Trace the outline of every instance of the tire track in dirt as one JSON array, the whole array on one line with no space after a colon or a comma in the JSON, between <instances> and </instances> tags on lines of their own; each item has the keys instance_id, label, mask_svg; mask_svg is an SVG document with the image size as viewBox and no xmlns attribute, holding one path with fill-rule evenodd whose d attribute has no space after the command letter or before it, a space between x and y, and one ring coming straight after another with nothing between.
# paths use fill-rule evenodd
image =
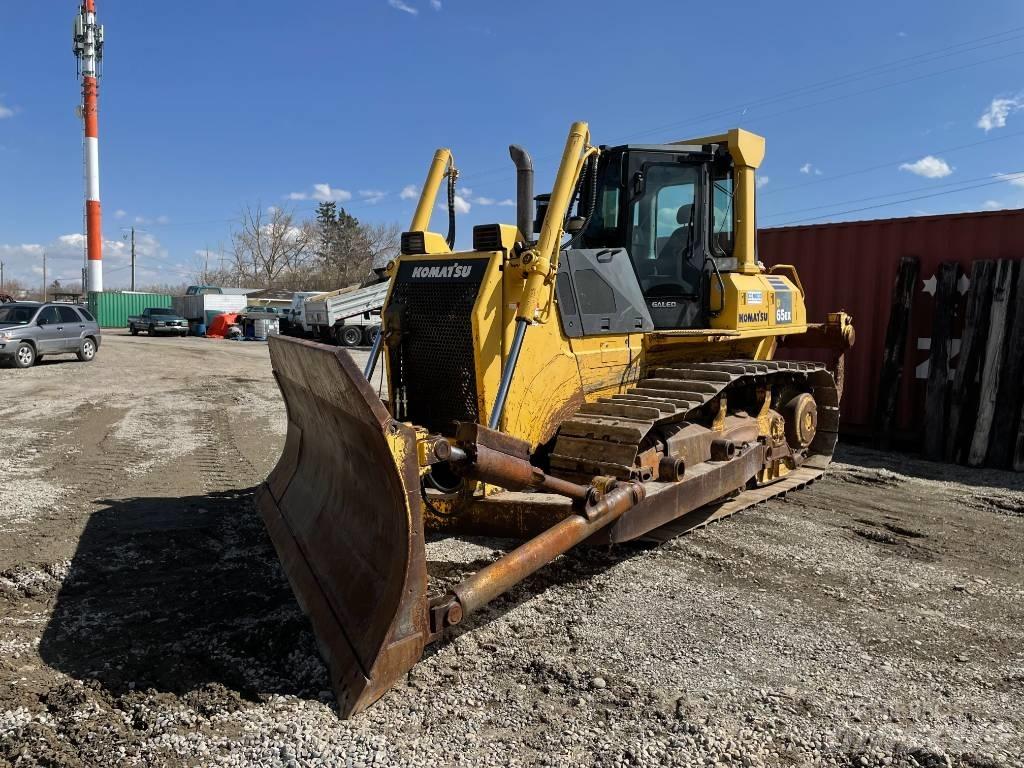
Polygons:
<instances>
[{"instance_id":1,"label":"tire track in dirt","mask_svg":"<svg viewBox=\"0 0 1024 768\"><path fill-rule=\"evenodd\" d=\"M232 399L226 395L218 395L214 385L200 388L199 398L203 405L196 418L196 427L202 438L203 444L196 454L196 458L202 490L207 493L214 493L226 490L248 487L258 482L257 472L252 463L239 448L239 439L234 430L228 410L232 405Z\"/></svg>"},{"instance_id":2,"label":"tire track in dirt","mask_svg":"<svg viewBox=\"0 0 1024 768\"><path fill-rule=\"evenodd\" d=\"M73 495L84 501L93 501L97 496L112 497L128 479L124 470L130 464L132 456L131 446L116 438L114 433L118 425L128 412L128 408L103 407L86 414L74 428L74 439L80 448L67 463L56 467L55 475L64 486L73 489Z\"/></svg>"}]
</instances>

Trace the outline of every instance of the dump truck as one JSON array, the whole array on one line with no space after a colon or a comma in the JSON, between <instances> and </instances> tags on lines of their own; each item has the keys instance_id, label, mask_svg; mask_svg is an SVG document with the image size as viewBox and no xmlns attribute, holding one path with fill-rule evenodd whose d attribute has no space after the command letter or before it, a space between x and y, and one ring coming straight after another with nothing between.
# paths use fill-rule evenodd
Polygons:
<instances>
[{"instance_id":1,"label":"dump truck","mask_svg":"<svg viewBox=\"0 0 1024 768\"><path fill-rule=\"evenodd\" d=\"M280 328L282 333L295 336L312 335L315 328L307 322L305 311L305 303L307 299L321 295L322 292L310 291L303 291L294 293L290 305L281 321Z\"/></svg>"},{"instance_id":2,"label":"dump truck","mask_svg":"<svg viewBox=\"0 0 1024 768\"><path fill-rule=\"evenodd\" d=\"M357 346L364 343L368 346L372 344L380 328L380 312L390 284L384 281L365 286L353 286L311 297L305 301L304 310L305 321L321 339L333 341L341 346Z\"/></svg>"},{"instance_id":3,"label":"dump truck","mask_svg":"<svg viewBox=\"0 0 1024 768\"><path fill-rule=\"evenodd\" d=\"M345 349L285 337L270 338L271 363L289 413L283 456L258 493L259 510L328 664L340 715L346 718L372 704L452 627L574 546L667 539L810 483L827 468L837 440L844 352L853 342L852 320L840 310L812 324L796 269L780 264L769 270L756 260L755 177L766 147L763 137L741 130L664 145L595 146L585 123L574 123L550 193L533 198L533 165L522 147L509 147L517 169L517 223L474 226L471 250L454 251L456 165L449 149L436 152L399 256L389 264L381 331L362 370ZM452 587L439 589L429 584L424 543L426 531L519 538L523 543ZM440 185L448 180L448 236L428 229ZM817 347L812 361L781 360L776 352L783 346ZM387 400L369 383L378 364L387 380Z\"/></svg>"}]
</instances>

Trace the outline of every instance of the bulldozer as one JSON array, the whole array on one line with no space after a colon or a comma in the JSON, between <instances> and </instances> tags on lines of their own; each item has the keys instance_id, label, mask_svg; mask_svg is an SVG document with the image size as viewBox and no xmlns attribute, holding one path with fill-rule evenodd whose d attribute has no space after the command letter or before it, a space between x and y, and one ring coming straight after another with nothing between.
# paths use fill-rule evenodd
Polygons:
<instances>
[{"instance_id":1,"label":"bulldozer","mask_svg":"<svg viewBox=\"0 0 1024 768\"><path fill-rule=\"evenodd\" d=\"M488 603L578 544L611 545L638 539L665 540L811 482L827 468L837 440L844 353L854 341L852 319L840 310L809 324L802 285L794 266L766 267L757 260L755 211L756 171L764 157L765 139L742 129L664 145L594 146L587 123L572 124L550 193L534 196L532 160L523 147L509 147L516 170L516 223L474 226L471 250L455 251L455 188L459 171L448 148L436 151L398 256L387 267L389 286L377 338L362 369L346 349L285 337L270 337L271 364L287 408L288 430L281 459L258 493L258 506L296 597L309 618L328 667L340 716L348 717L370 706L417 663L426 648ZM523 543L450 588L430 587L424 540L431 533L515 538ZM449 232L431 232L429 219L447 182ZM808 362L777 359L785 345L814 350ZM379 364L388 393L370 383Z\"/></svg>"}]
</instances>

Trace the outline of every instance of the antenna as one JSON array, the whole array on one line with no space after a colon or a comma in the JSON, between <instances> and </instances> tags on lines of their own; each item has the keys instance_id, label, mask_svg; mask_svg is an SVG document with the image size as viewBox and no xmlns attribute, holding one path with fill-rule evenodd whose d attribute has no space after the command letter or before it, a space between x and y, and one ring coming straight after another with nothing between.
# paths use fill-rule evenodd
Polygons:
<instances>
[{"instance_id":1,"label":"antenna","mask_svg":"<svg viewBox=\"0 0 1024 768\"><path fill-rule=\"evenodd\" d=\"M73 23L73 51L76 57L78 75L82 82L82 102L77 109L84 124L85 194L87 269L87 291L103 291L102 256L103 245L99 181L98 120L98 80L102 73L102 64L104 41L104 28L96 22L95 0L83 0Z\"/></svg>"}]
</instances>

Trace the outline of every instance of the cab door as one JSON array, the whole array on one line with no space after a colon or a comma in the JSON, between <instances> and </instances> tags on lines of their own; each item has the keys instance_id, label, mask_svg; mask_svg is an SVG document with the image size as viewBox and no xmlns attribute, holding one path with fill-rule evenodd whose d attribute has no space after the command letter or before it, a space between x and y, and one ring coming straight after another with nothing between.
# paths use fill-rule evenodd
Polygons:
<instances>
[{"instance_id":1,"label":"cab door","mask_svg":"<svg viewBox=\"0 0 1024 768\"><path fill-rule=\"evenodd\" d=\"M652 153L630 153L631 170L627 219L630 230L630 253L655 329L680 329L704 327L706 323L703 302L705 246L706 174L705 164Z\"/></svg>"},{"instance_id":2,"label":"cab door","mask_svg":"<svg viewBox=\"0 0 1024 768\"><path fill-rule=\"evenodd\" d=\"M42 309L36 320L37 327L33 334L38 354L51 354L65 351L65 340L59 312L55 306L47 306Z\"/></svg>"}]
</instances>

